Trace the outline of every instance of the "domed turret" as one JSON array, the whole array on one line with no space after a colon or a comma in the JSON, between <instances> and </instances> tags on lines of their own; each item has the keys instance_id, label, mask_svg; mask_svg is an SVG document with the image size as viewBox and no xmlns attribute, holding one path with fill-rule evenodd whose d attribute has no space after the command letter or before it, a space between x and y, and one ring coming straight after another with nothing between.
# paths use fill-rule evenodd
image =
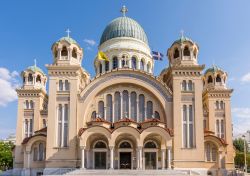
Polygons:
<instances>
[{"instance_id":1,"label":"domed turret","mask_svg":"<svg viewBox=\"0 0 250 176\"><path fill-rule=\"evenodd\" d=\"M212 67L206 70L203 77L203 81L204 89L225 89L226 87L227 73L217 66L213 65Z\"/></svg>"},{"instance_id":2,"label":"domed turret","mask_svg":"<svg viewBox=\"0 0 250 176\"><path fill-rule=\"evenodd\" d=\"M121 10L123 16L115 19L110 22L104 30L100 41L99 50L104 52L106 54L110 61L106 61L98 60L97 56L94 63L97 74L101 74L105 72L110 71L113 69L128 68L140 70L147 72L152 73L153 71L154 62L152 58L150 49L148 45L148 40L146 34L140 24L133 19L125 16L125 14L128 10L124 5Z\"/></svg>"},{"instance_id":3,"label":"domed turret","mask_svg":"<svg viewBox=\"0 0 250 176\"><path fill-rule=\"evenodd\" d=\"M69 30L65 31L68 32L68 35L69 36L60 38L59 40L52 45L52 51L54 60L54 64L61 65L68 65L66 64L75 65L81 65L81 63L83 55L83 51L79 44L72 38L69 35Z\"/></svg>"},{"instance_id":4,"label":"domed turret","mask_svg":"<svg viewBox=\"0 0 250 176\"><path fill-rule=\"evenodd\" d=\"M23 88L26 89L42 89L46 90L46 86L47 78L44 72L40 68L36 66L36 60L34 65L29 67L21 73L21 75L23 79Z\"/></svg>"},{"instance_id":5,"label":"domed turret","mask_svg":"<svg viewBox=\"0 0 250 176\"><path fill-rule=\"evenodd\" d=\"M182 34L179 40L174 41L170 48L168 49L167 54L171 65L198 65L197 57L198 55L199 48L197 44L190 39L186 37Z\"/></svg>"}]
</instances>

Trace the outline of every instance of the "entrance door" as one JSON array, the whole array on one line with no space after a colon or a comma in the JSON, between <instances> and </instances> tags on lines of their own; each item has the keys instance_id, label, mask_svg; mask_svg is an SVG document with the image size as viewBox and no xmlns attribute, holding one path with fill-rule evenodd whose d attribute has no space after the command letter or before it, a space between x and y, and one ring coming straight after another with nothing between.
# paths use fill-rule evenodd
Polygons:
<instances>
[{"instance_id":1,"label":"entrance door","mask_svg":"<svg viewBox=\"0 0 250 176\"><path fill-rule=\"evenodd\" d=\"M156 169L156 163L157 161L156 156L156 152L145 152L145 169Z\"/></svg>"},{"instance_id":2,"label":"entrance door","mask_svg":"<svg viewBox=\"0 0 250 176\"><path fill-rule=\"evenodd\" d=\"M120 152L120 169L131 169L131 152Z\"/></svg>"},{"instance_id":3,"label":"entrance door","mask_svg":"<svg viewBox=\"0 0 250 176\"><path fill-rule=\"evenodd\" d=\"M95 165L95 169L106 169L106 152L94 152L95 158L94 157Z\"/></svg>"}]
</instances>

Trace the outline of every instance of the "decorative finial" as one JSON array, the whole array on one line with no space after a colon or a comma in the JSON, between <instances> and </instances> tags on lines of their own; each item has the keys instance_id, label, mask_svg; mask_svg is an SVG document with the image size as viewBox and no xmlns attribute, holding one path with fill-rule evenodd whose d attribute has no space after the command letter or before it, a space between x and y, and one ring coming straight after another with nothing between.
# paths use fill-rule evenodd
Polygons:
<instances>
[{"instance_id":1,"label":"decorative finial","mask_svg":"<svg viewBox=\"0 0 250 176\"><path fill-rule=\"evenodd\" d=\"M181 37L182 38L184 38L184 30L182 30L180 31Z\"/></svg>"},{"instance_id":2,"label":"decorative finial","mask_svg":"<svg viewBox=\"0 0 250 176\"><path fill-rule=\"evenodd\" d=\"M126 6L124 5L123 5L121 10L120 11L123 15L125 18L127 11L128 13L128 10Z\"/></svg>"},{"instance_id":3,"label":"decorative finial","mask_svg":"<svg viewBox=\"0 0 250 176\"><path fill-rule=\"evenodd\" d=\"M67 34L68 39L69 37L69 35L71 31L68 29L65 31Z\"/></svg>"},{"instance_id":4,"label":"decorative finial","mask_svg":"<svg viewBox=\"0 0 250 176\"><path fill-rule=\"evenodd\" d=\"M36 68L36 59L34 59L34 65Z\"/></svg>"}]
</instances>

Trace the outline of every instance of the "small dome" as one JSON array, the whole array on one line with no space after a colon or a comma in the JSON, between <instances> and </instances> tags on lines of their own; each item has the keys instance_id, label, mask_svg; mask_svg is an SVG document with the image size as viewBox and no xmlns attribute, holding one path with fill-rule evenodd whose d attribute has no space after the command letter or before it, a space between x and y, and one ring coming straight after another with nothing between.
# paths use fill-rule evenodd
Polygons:
<instances>
[{"instance_id":1,"label":"small dome","mask_svg":"<svg viewBox=\"0 0 250 176\"><path fill-rule=\"evenodd\" d=\"M179 39L173 42L172 46L176 43L180 44L187 41L188 42L194 43L190 38L186 37L183 35L179 38Z\"/></svg>"},{"instance_id":2,"label":"small dome","mask_svg":"<svg viewBox=\"0 0 250 176\"><path fill-rule=\"evenodd\" d=\"M34 72L39 72L44 75L46 74L42 71L43 70L35 65L32 66L30 66L26 69L29 70L30 70Z\"/></svg>"},{"instance_id":3,"label":"small dome","mask_svg":"<svg viewBox=\"0 0 250 176\"><path fill-rule=\"evenodd\" d=\"M128 17L124 16L123 17L119 17L113 20L108 24L103 33L100 41L100 45L107 41L108 40L119 37L129 37L134 38L140 40L145 43L148 44L148 40L146 34L140 24L134 20Z\"/></svg>"},{"instance_id":4,"label":"small dome","mask_svg":"<svg viewBox=\"0 0 250 176\"><path fill-rule=\"evenodd\" d=\"M64 41L68 41L66 42L73 44L77 44L78 46L78 44L73 38L69 37L64 37L60 38L58 42Z\"/></svg>"},{"instance_id":5,"label":"small dome","mask_svg":"<svg viewBox=\"0 0 250 176\"><path fill-rule=\"evenodd\" d=\"M210 73L214 73L219 71L224 72L222 69L215 65L214 65L210 68L208 68L205 72L205 74Z\"/></svg>"}]
</instances>

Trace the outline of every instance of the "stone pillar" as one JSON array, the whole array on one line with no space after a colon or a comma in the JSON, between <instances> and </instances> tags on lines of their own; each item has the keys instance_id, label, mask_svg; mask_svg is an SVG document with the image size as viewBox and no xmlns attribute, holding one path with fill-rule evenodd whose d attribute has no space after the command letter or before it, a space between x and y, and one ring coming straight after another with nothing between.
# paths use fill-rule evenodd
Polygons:
<instances>
[{"instance_id":1,"label":"stone pillar","mask_svg":"<svg viewBox=\"0 0 250 176\"><path fill-rule=\"evenodd\" d=\"M137 147L136 152L136 159L137 163L136 161L137 166L137 170L141 169L140 168L140 164L139 155L139 149Z\"/></svg>"},{"instance_id":2,"label":"stone pillar","mask_svg":"<svg viewBox=\"0 0 250 176\"><path fill-rule=\"evenodd\" d=\"M30 162L31 157L29 156L31 156L31 152L27 152L27 169L28 169L32 168L30 166L30 164L31 160Z\"/></svg>"},{"instance_id":3,"label":"stone pillar","mask_svg":"<svg viewBox=\"0 0 250 176\"><path fill-rule=\"evenodd\" d=\"M171 148L169 148L167 149L168 159L168 163L167 168L170 169L171 169Z\"/></svg>"},{"instance_id":4,"label":"stone pillar","mask_svg":"<svg viewBox=\"0 0 250 176\"><path fill-rule=\"evenodd\" d=\"M122 62L120 57L119 59L118 57L118 68L122 68L122 63L120 62Z\"/></svg>"},{"instance_id":5,"label":"stone pillar","mask_svg":"<svg viewBox=\"0 0 250 176\"><path fill-rule=\"evenodd\" d=\"M141 169L143 169L143 165L142 160L143 160L142 147L138 147L139 157L139 169L143 170Z\"/></svg>"},{"instance_id":6,"label":"stone pillar","mask_svg":"<svg viewBox=\"0 0 250 176\"><path fill-rule=\"evenodd\" d=\"M137 62L137 66L136 64L138 70L140 70L140 60L138 58Z\"/></svg>"},{"instance_id":7,"label":"stone pillar","mask_svg":"<svg viewBox=\"0 0 250 176\"><path fill-rule=\"evenodd\" d=\"M110 148L110 169L114 169L114 147L112 146L108 147Z\"/></svg>"},{"instance_id":8,"label":"stone pillar","mask_svg":"<svg viewBox=\"0 0 250 176\"><path fill-rule=\"evenodd\" d=\"M105 67L106 63L105 65L105 61L102 60L101 62L102 64L102 73L105 73L106 72Z\"/></svg>"},{"instance_id":9,"label":"stone pillar","mask_svg":"<svg viewBox=\"0 0 250 176\"><path fill-rule=\"evenodd\" d=\"M82 162L81 165L81 169L85 169L85 147L82 147L82 151L81 155L82 153L82 159L81 157Z\"/></svg>"},{"instance_id":10,"label":"stone pillar","mask_svg":"<svg viewBox=\"0 0 250 176\"><path fill-rule=\"evenodd\" d=\"M166 149L161 149L162 158L161 156L162 160L162 169L165 169L165 158L166 152L165 154Z\"/></svg>"}]
</instances>

